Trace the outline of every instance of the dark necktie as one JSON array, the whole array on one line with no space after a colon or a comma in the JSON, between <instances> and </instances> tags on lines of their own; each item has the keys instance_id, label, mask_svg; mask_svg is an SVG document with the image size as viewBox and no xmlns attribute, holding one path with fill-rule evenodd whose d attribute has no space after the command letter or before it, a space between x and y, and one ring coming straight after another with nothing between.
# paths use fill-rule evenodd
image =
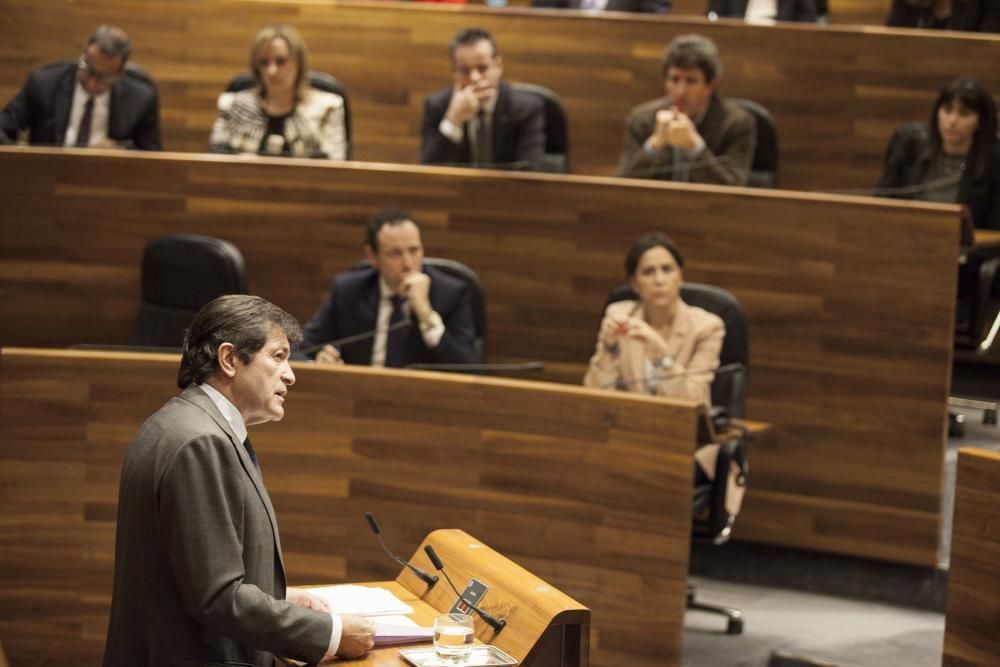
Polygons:
<instances>
[{"instance_id":1,"label":"dark necktie","mask_svg":"<svg viewBox=\"0 0 1000 667\"><path fill-rule=\"evenodd\" d=\"M476 136L476 150L475 161L477 165L488 165L493 162L492 149L492 142L489 130L486 121L486 115L484 110L480 110L477 115L478 124Z\"/></svg>"},{"instance_id":2,"label":"dark necktie","mask_svg":"<svg viewBox=\"0 0 1000 667\"><path fill-rule=\"evenodd\" d=\"M89 144L93 114L94 102L94 98L89 95L84 108L84 113L79 124L75 144L76 147L87 147Z\"/></svg>"},{"instance_id":3,"label":"dark necktie","mask_svg":"<svg viewBox=\"0 0 1000 667\"><path fill-rule=\"evenodd\" d=\"M392 310L389 323L389 329L386 342L385 367L391 367L400 368L406 365L406 339L408 335L408 329L403 327L393 330L392 326L404 320L403 298L394 294L390 299L392 306Z\"/></svg>"},{"instance_id":4,"label":"dark necktie","mask_svg":"<svg viewBox=\"0 0 1000 667\"><path fill-rule=\"evenodd\" d=\"M243 446L244 446L259 474L261 472L259 463L250 439L249 434L243 442Z\"/></svg>"}]
</instances>

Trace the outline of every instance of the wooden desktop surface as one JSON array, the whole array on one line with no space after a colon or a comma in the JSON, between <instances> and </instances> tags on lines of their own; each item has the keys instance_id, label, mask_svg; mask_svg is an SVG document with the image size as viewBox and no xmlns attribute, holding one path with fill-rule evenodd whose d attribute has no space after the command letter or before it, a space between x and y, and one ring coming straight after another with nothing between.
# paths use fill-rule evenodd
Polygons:
<instances>
[{"instance_id":1,"label":"wooden desktop surface","mask_svg":"<svg viewBox=\"0 0 1000 667\"><path fill-rule=\"evenodd\" d=\"M155 78L160 92L164 146L169 150L205 152L220 92L235 74L246 69L251 40L260 26L287 22L300 28L310 47L310 66L337 76L349 91L353 114L354 159L412 164L418 161L423 103L427 93L451 85L446 44L459 28L480 24L494 32L503 56L505 79L546 85L561 96L569 119L571 167L575 173L606 175L614 173L622 148L625 114L636 104L662 95L661 59L664 46L675 36L696 31L717 41L724 65L722 95L753 99L769 109L778 126L781 187L804 190L868 189L876 185L890 136L898 125L926 119L942 84L960 73L973 76L1000 96L1000 35L789 24L762 27L728 19L712 22L700 18L618 14L603 16L564 10L509 10L414 3L314 0L125 0L91 2L6 0L6 13L13 19L0 24L0 100L11 99L32 69L57 59L72 59L95 26L105 22L123 26L134 43L133 59Z\"/></svg>"},{"instance_id":2,"label":"wooden desktop surface","mask_svg":"<svg viewBox=\"0 0 1000 667\"><path fill-rule=\"evenodd\" d=\"M100 154L69 150L0 148L0 200L0 344L63 347L77 342L126 343L138 308L140 259L146 242L169 233L201 233L234 241L246 258L250 289L306 321L327 297L331 277L360 259L364 224L386 204L410 209L422 225L426 254L460 260L478 272L486 293L491 362L544 361L547 369L539 378L579 384L591 356L606 295L624 280L622 260L632 240L651 229L669 233L686 254L685 279L732 290L748 315L750 344L749 417L774 424L773 434L753 452L753 487L736 530L736 538L933 566L937 562L946 403L949 385L960 217L956 206L795 193L451 169L184 155Z\"/></svg>"},{"instance_id":3,"label":"wooden desktop surface","mask_svg":"<svg viewBox=\"0 0 1000 667\"><path fill-rule=\"evenodd\" d=\"M944 667L994 667L1000 657L1000 636L996 633L1000 623L1000 452L963 447L958 453L953 527L949 575L943 662Z\"/></svg>"},{"instance_id":4,"label":"wooden desktop surface","mask_svg":"<svg viewBox=\"0 0 1000 667\"><path fill-rule=\"evenodd\" d=\"M692 454L702 406L692 402L672 401L546 383L352 367L332 368L293 363L297 381L289 394L284 420L252 429L255 447L277 515L289 585L385 580L399 573L399 566L385 555L362 516L373 511L389 546L399 555L411 555L428 533L440 527L459 527L592 611L591 664L606 667L626 664L647 667L680 666L691 517ZM12 664L99 664L103 651L112 585L117 495L120 470L126 447L145 418L176 393L177 355L2 349L0 355L0 632ZM476 571L435 541L452 575ZM487 610L531 615L544 607L494 608L504 595L486 601ZM441 609L447 592L439 586L427 600ZM634 600L644 599L649 611L637 624ZM559 622L582 623L577 616ZM502 640L519 640L513 631Z\"/></svg>"}]
</instances>

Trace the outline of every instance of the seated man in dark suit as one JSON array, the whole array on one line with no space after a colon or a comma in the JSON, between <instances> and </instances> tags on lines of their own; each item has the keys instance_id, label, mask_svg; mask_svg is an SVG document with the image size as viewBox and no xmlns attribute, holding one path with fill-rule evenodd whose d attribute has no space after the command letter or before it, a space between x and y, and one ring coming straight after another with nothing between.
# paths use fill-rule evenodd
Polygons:
<instances>
[{"instance_id":1,"label":"seated man in dark suit","mask_svg":"<svg viewBox=\"0 0 1000 667\"><path fill-rule=\"evenodd\" d=\"M111 148L115 147L160 150L159 104L155 87L135 76L126 75L126 62L130 53L130 45L127 35L117 27L102 24L89 38L79 61L56 63L31 72L24 86L0 113L0 144L13 144L24 129L30 130L29 142L34 145Z\"/></svg>"},{"instance_id":2,"label":"seated man in dark suit","mask_svg":"<svg viewBox=\"0 0 1000 667\"><path fill-rule=\"evenodd\" d=\"M533 95L515 90L502 80L503 64L492 35L484 28L467 28L456 34L449 46L454 86L427 96L423 112L421 162L425 164L443 164L535 170L540 168L545 146L545 119L543 102Z\"/></svg>"},{"instance_id":3,"label":"seated man in dark suit","mask_svg":"<svg viewBox=\"0 0 1000 667\"><path fill-rule=\"evenodd\" d=\"M423 249L419 227L408 212L388 209L381 212L369 223L366 233L365 252L373 268L345 272L335 277L328 299L305 327L302 349L355 336L359 339L336 346L328 343L317 352L315 360L321 363L344 363L391 367L403 367L416 363L471 363L475 361L473 316L470 294L463 283L432 267L423 266Z\"/></svg>"},{"instance_id":4,"label":"seated man in dark suit","mask_svg":"<svg viewBox=\"0 0 1000 667\"><path fill-rule=\"evenodd\" d=\"M820 3L816 0L709 0L707 14L710 19L723 18L743 18L750 22L786 21L791 22L818 22L820 18Z\"/></svg>"},{"instance_id":5,"label":"seated man in dark suit","mask_svg":"<svg viewBox=\"0 0 1000 667\"><path fill-rule=\"evenodd\" d=\"M538 8L562 8L601 11L611 11L666 14L671 11L671 0L532 0L532 6Z\"/></svg>"},{"instance_id":6,"label":"seated man in dark suit","mask_svg":"<svg viewBox=\"0 0 1000 667\"><path fill-rule=\"evenodd\" d=\"M666 96L642 104L632 109L627 117L624 147L617 175L629 177L728 185L746 185L750 176L756 133L755 121L749 112L723 99L717 92L722 69L716 45L705 37L692 34L675 37L666 50L662 66Z\"/></svg>"}]
</instances>

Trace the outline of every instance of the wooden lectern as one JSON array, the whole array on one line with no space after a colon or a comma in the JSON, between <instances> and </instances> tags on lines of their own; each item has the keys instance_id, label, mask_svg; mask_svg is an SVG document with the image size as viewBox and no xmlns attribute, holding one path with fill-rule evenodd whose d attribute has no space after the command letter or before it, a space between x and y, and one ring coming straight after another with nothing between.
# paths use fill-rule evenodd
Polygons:
<instances>
[{"instance_id":1,"label":"wooden lectern","mask_svg":"<svg viewBox=\"0 0 1000 667\"><path fill-rule=\"evenodd\" d=\"M488 585L489 589L479 607L497 618L506 620L507 626L498 635L473 613L477 641L498 647L519 661L523 667L586 667L589 663L590 610L578 602L463 531L455 529L444 529L429 533L409 561L431 574L435 571L424 551L424 546L430 544L438 554L446 571L460 592L473 576ZM394 581L363 584L384 587L415 609L413 618L419 625L430 626L435 616L449 610L457 597L442 575L432 589L405 567ZM375 667L387 667L407 664L398 654L406 645L376 647L364 661L351 663Z\"/></svg>"}]
</instances>

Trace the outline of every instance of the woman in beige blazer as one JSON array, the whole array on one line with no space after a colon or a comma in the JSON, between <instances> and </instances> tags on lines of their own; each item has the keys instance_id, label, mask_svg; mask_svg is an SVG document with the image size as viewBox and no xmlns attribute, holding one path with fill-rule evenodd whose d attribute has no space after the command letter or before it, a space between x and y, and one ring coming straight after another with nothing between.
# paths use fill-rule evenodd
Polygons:
<instances>
[{"instance_id":1,"label":"woman in beige blazer","mask_svg":"<svg viewBox=\"0 0 1000 667\"><path fill-rule=\"evenodd\" d=\"M700 308L687 305L680 297L680 287L683 281L683 257L671 239L662 233L649 233L640 237L628 252L624 263L629 282L639 299L614 302L607 307L598 335L597 346L584 380L585 386L630 391L640 393L710 402L710 388L725 333L724 324L719 317Z\"/></svg>"}]
</instances>

